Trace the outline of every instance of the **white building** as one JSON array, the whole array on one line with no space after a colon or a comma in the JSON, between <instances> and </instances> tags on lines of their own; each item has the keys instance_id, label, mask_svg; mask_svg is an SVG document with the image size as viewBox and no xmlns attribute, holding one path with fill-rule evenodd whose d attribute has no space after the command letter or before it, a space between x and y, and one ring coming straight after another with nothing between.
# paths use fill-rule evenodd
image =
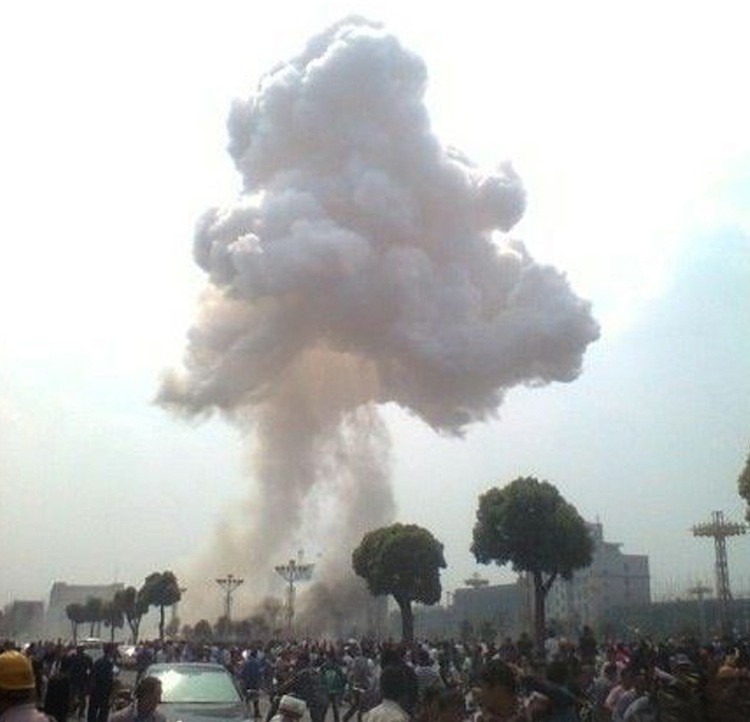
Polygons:
<instances>
[{"instance_id":1,"label":"white building","mask_svg":"<svg viewBox=\"0 0 750 722\"><path fill-rule=\"evenodd\" d=\"M623 554L619 543L605 542L602 523L586 523L594 543L592 566L575 572L571 581L557 580L552 586L546 600L546 615L549 622L556 621L569 633L577 633L584 624L596 629L602 625L607 610L619 607L628 607L650 603L650 577L648 555Z\"/></svg>"},{"instance_id":2,"label":"white building","mask_svg":"<svg viewBox=\"0 0 750 722\"><path fill-rule=\"evenodd\" d=\"M47 610L46 633L51 638L61 637L68 638L71 634L71 627L66 611L67 606L74 603L85 604L89 598L93 597L108 601L112 599L117 591L121 591L125 586L121 583L115 583L103 585L73 585L62 582L55 582L52 587Z\"/></svg>"}]
</instances>

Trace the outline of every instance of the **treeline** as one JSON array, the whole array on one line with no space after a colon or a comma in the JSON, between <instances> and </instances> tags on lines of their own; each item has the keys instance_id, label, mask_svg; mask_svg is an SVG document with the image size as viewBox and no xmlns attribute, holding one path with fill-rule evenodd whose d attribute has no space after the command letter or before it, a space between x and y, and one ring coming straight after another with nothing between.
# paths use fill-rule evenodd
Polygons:
<instances>
[{"instance_id":1,"label":"treeline","mask_svg":"<svg viewBox=\"0 0 750 722\"><path fill-rule=\"evenodd\" d=\"M129 586L119 591L110 599L90 597L85 604L75 603L66 606L66 615L71 624L73 640L77 643L79 627L83 624L90 624L89 631L90 637L100 633L102 624L110 629L110 639L114 641L115 630L120 629L127 623L134 643L137 643L142 619L152 606L160 609L159 636L163 640L165 636L165 610L180 601L182 590L174 573L170 571L152 573L147 576L139 589Z\"/></svg>"},{"instance_id":2,"label":"treeline","mask_svg":"<svg viewBox=\"0 0 750 722\"><path fill-rule=\"evenodd\" d=\"M274 597L268 597L263 600L254 613L246 618L238 620L231 620L222 615L213 625L206 619L199 620L194 626L186 625L181 628L179 636L186 641L204 643L215 641L224 642L239 640L266 640L274 638L279 638L283 635L282 622L284 606L280 600Z\"/></svg>"}]
</instances>

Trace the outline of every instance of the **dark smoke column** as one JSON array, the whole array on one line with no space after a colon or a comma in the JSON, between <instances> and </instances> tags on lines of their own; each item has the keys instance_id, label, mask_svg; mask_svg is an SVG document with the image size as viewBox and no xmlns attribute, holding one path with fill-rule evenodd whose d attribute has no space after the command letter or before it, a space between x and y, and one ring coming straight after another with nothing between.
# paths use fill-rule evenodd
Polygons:
<instances>
[{"instance_id":1,"label":"dark smoke column","mask_svg":"<svg viewBox=\"0 0 750 722\"><path fill-rule=\"evenodd\" d=\"M158 401L189 416L218 410L235 419L254 423L256 494L245 526L220 537L218 555L247 574L269 566L268 559L295 548L298 532L336 540L335 549L325 551L331 568L340 567L363 532L394 519L388 468L388 439L376 406L394 401L442 432L461 433L468 424L492 417L512 385L574 380L580 374L583 352L599 333L588 304L577 297L560 271L534 262L522 244L504 236L522 216L526 199L519 178L508 164L491 173L482 172L457 152L444 148L432 133L423 100L427 77L423 61L377 24L349 18L311 39L301 53L265 75L248 101L236 103L229 118L230 153L243 180L243 192L229 208L209 210L198 224L193 254L209 280L197 320L189 333L184 368L165 378Z\"/></svg>"}]
</instances>

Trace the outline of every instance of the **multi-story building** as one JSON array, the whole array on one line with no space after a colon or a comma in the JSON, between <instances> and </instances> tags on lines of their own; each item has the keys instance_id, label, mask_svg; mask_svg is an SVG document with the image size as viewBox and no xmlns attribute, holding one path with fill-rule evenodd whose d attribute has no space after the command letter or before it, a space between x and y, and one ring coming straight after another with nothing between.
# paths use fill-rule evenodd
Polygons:
<instances>
[{"instance_id":1,"label":"multi-story building","mask_svg":"<svg viewBox=\"0 0 750 722\"><path fill-rule=\"evenodd\" d=\"M608 610L615 608L626 608L647 604L651 602L649 563L648 555L623 554L621 550L622 544L604 541L602 523L587 523L594 545L592 564L587 568L576 571L570 581L557 580L552 586L546 600L546 614L549 622L555 622L565 630L572 633L578 631L584 624L598 630L604 624Z\"/></svg>"},{"instance_id":2,"label":"multi-story building","mask_svg":"<svg viewBox=\"0 0 750 722\"><path fill-rule=\"evenodd\" d=\"M44 601L16 600L6 606L2 618L2 630L0 630L0 636L8 637L17 641L29 641L43 635L44 627Z\"/></svg>"},{"instance_id":3,"label":"multi-story building","mask_svg":"<svg viewBox=\"0 0 750 722\"><path fill-rule=\"evenodd\" d=\"M475 629L484 623L491 623L502 637L508 636L517 637L523 630L528 628L528 614L524 581L520 578L516 583L468 587L456 589L453 595L452 613L454 621L458 629L464 622L469 622Z\"/></svg>"},{"instance_id":4,"label":"multi-story building","mask_svg":"<svg viewBox=\"0 0 750 722\"><path fill-rule=\"evenodd\" d=\"M50 638L71 636L71 626L66 613L66 607L72 603L85 604L88 599L93 597L108 601L112 599L117 591L121 591L125 586L121 583L116 583L105 585L73 585L62 582L55 582L51 588L46 623L46 633Z\"/></svg>"}]
</instances>

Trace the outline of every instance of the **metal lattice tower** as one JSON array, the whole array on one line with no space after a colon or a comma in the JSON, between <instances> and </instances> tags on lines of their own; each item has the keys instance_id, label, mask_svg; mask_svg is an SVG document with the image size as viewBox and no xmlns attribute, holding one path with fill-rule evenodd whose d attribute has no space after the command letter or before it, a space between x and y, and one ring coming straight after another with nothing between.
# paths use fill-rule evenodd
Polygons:
<instances>
[{"instance_id":1,"label":"metal lattice tower","mask_svg":"<svg viewBox=\"0 0 750 722\"><path fill-rule=\"evenodd\" d=\"M730 583L727 556L726 541L728 537L738 536L746 533L746 528L744 524L726 522L722 511L713 511L712 516L712 521L693 526L692 532L695 537L709 537L714 539L715 549L716 594L719 614L719 623L722 633L729 633L731 626L729 616L731 597Z\"/></svg>"},{"instance_id":2,"label":"metal lattice tower","mask_svg":"<svg viewBox=\"0 0 750 722\"><path fill-rule=\"evenodd\" d=\"M291 636L291 633L294 615L295 597L295 584L300 581L308 581L312 576L315 564L303 562L303 553L300 549L298 553L298 560L291 559L287 564L275 566L275 570L287 583L287 604L286 611L288 632Z\"/></svg>"},{"instance_id":3,"label":"metal lattice tower","mask_svg":"<svg viewBox=\"0 0 750 722\"><path fill-rule=\"evenodd\" d=\"M221 587L225 594L225 617L229 622L231 619L231 615L232 597L235 590L243 584L244 580L242 578L234 577L231 573L222 578L217 578L216 583Z\"/></svg>"}]
</instances>

